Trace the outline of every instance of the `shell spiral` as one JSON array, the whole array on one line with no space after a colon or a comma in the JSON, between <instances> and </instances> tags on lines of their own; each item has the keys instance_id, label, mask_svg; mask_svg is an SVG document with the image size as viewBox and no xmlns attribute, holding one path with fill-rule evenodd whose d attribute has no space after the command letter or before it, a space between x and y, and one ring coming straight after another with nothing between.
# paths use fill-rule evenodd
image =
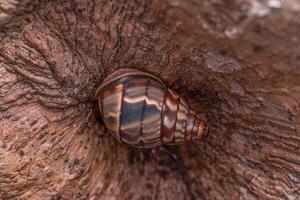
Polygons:
<instances>
[{"instance_id":1,"label":"shell spiral","mask_svg":"<svg viewBox=\"0 0 300 200\"><path fill-rule=\"evenodd\" d=\"M118 71L110 75L100 86L96 93L96 98L98 99L100 111L105 125L110 133L119 141L124 144L132 147L143 148L153 148L163 144L170 145L175 145L184 143L191 140L204 140L208 135L208 128L206 124L195 111L192 110L180 96L170 89L158 78L151 74L131 69L128 70Z\"/></svg>"}]
</instances>

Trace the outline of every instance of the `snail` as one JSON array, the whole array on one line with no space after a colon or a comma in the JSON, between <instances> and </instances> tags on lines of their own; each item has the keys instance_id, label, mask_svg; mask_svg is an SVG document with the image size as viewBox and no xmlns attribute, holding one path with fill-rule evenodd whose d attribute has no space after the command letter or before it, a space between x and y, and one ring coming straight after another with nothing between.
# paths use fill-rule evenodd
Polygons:
<instances>
[{"instance_id":1,"label":"snail","mask_svg":"<svg viewBox=\"0 0 300 200\"><path fill-rule=\"evenodd\" d=\"M208 128L206 124L197 113L188 106L183 98L166 86L162 80L155 76L149 73L143 72L133 69L121 69L108 76L99 87L96 92L96 99L98 100L100 112L105 125L109 132L120 142L130 147L143 148L154 148L161 145L175 145L182 144L191 140L196 140L203 141L208 135Z\"/></svg>"}]
</instances>

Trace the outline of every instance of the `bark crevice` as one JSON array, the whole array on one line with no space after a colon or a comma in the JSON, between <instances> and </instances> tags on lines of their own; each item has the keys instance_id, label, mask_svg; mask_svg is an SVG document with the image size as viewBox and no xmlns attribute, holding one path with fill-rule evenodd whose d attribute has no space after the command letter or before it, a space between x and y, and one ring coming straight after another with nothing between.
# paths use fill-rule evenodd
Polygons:
<instances>
[{"instance_id":1,"label":"bark crevice","mask_svg":"<svg viewBox=\"0 0 300 200\"><path fill-rule=\"evenodd\" d=\"M266 8L268 13L262 17L254 2L267 6L263 2L243 0L226 2L222 0L213 1L126 1L84 0L76 2L68 0L63 2L53 1L41 2L40 6L34 6L36 1L21 3L4 18L0 16L0 198L7 199L289 199L296 200L300 195L300 112L300 70L299 66L300 38L299 12L295 12L289 4L292 0L287 0L280 9ZM111 73L122 67L130 67L159 76L165 83L184 97L190 105L206 119L211 129L210 138L203 144L190 143L180 146L143 150L129 149L122 146L111 137L99 119L99 112L94 97L98 85Z\"/></svg>"}]
</instances>

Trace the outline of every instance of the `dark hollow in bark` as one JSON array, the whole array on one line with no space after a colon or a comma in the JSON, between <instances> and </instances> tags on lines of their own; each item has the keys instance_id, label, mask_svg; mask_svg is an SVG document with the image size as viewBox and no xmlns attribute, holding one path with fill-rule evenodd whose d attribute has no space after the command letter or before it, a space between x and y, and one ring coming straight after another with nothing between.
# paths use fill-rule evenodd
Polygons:
<instances>
[{"instance_id":1,"label":"dark hollow in bark","mask_svg":"<svg viewBox=\"0 0 300 200\"><path fill-rule=\"evenodd\" d=\"M300 195L300 3L295 0L288 0L271 4L270 1L234 0L199 1L195 0L113 1L102 0L56 1L7 1L0 1L0 199L199 199L283 199L298 200ZM203 114L212 130L206 144L193 144L148 150L139 150L123 147L108 134L101 120L94 95L97 88L109 74L122 67L131 67L154 74L187 99L194 109Z\"/></svg>"}]
</instances>

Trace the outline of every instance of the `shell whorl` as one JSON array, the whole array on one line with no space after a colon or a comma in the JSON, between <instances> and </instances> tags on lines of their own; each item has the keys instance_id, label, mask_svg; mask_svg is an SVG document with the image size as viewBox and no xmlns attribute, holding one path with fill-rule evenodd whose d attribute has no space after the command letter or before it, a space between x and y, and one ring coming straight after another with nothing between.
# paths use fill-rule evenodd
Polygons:
<instances>
[{"instance_id":1,"label":"shell whorl","mask_svg":"<svg viewBox=\"0 0 300 200\"><path fill-rule=\"evenodd\" d=\"M202 140L206 138L208 134L208 128L205 123L186 103L180 96L170 89L158 78L151 74L132 69L123 69L112 74L101 84L96 93L96 98L98 99L100 111L104 122L109 131L120 142L129 146L141 148L153 148L163 144L172 145L181 144L191 140Z\"/></svg>"}]
</instances>

